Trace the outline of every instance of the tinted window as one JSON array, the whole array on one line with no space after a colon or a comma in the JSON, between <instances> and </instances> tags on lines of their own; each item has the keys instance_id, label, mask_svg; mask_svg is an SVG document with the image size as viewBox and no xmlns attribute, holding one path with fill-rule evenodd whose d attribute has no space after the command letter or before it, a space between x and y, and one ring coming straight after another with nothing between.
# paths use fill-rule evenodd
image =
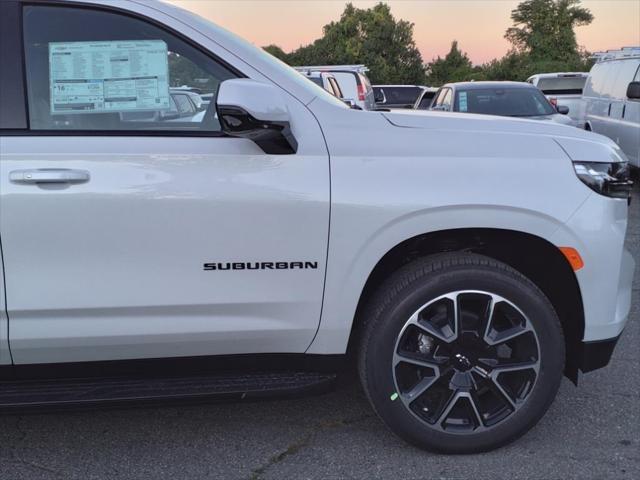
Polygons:
<instances>
[{"instance_id":1,"label":"tinted window","mask_svg":"<svg viewBox=\"0 0 640 480\"><path fill-rule=\"evenodd\" d=\"M417 87L382 87L386 97L386 104L400 104L413 105L417 99L422 90L421 88Z\"/></svg>"},{"instance_id":2,"label":"tinted window","mask_svg":"<svg viewBox=\"0 0 640 480\"><path fill-rule=\"evenodd\" d=\"M419 106L418 104L418 109L427 109L431 106L435 92L425 92L420 101Z\"/></svg>"},{"instance_id":3,"label":"tinted window","mask_svg":"<svg viewBox=\"0 0 640 480\"><path fill-rule=\"evenodd\" d=\"M553 108L541 92L535 88L504 88L500 89L488 88L457 91L454 111L505 116L531 116L548 115L556 113Z\"/></svg>"},{"instance_id":4,"label":"tinted window","mask_svg":"<svg viewBox=\"0 0 640 480\"><path fill-rule=\"evenodd\" d=\"M318 76L319 77L306 77L310 80L317 85L324 88L322 78Z\"/></svg>"},{"instance_id":5,"label":"tinted window","mask_svg":"<svg viewBox=\"0 0 640 480\"><path fill-rule=\"evenodd\" d=\"M220 129L212 102L206 114L200 115L197 122L187 118L183 123L175 120L176 106L181 116L193 115L195 108L187 94L171 95L170 87L190 88L215 96L221 82L236 76L224 66L175 36L151 24L128 16L93 9L40 6L26 6L23 15L28 97L31 129L46 130L68 129L75 130L185 130L216 131Z\"/></svg>"},{"instance_id":6,"label":"tinted window","mask_svg":"<svg viewBox=\"0 0 640 480\"><path fill-rule=\"evenodd\" d=\"M583 90L586 79L586 77L558 77L554 78L541 78L537 85L538 88L543 91L543 93L550 95L555 94L581 94Z\"/></svg>"}]
</instances>

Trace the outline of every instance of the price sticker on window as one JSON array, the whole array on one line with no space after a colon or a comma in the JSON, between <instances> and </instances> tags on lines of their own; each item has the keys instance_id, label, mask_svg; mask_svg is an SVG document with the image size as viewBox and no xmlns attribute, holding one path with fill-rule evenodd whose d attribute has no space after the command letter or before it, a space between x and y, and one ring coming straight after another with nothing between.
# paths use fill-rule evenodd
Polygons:
<instances>
[{"instance_id":1,"label":"price sticker on window","mask_svg":"<svg viewBox=\"0 0 640 480\"><path fill-rule=\"evenodd\" d=\"M50 114L65 114L118 112L164 110L170 108L168 55L166 42L160 40L142 40L138 41L56 42L49 43Z\"/></svg>"}]
</instances>

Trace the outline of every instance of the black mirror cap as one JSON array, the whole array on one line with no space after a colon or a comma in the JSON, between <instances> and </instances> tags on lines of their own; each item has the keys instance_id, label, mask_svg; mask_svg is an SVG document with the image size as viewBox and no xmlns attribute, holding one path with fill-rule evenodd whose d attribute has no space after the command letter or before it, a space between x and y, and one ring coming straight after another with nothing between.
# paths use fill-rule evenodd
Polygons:
<instances>
[{"instance_id":1,"label":"black mirror cap","mask_svg":"<svg viewBox=\"0 0 640 480\"><path fill-rule=\"evenodd\" d=\"M298 145L296 140L291 131L289 122L270 122L258 120L242 108L234 106L217 105L218 116L222 130L226 135L239 138L245 138L251 140L255 143L267 154L296 154Z\"/></svg>"},{"instance_id":2,"label":"black mirror cap","mask_svg":"<svg viewBox=\"0 0 640 480\"><path fill-rule=\"evenodd\" d=\"M567 115L569 112L569 107L564 105L558 105L556 108L557 112L560 114Z\"/></svg>"},{"instance_id":3,"label":"black mirror cap","mask_svg":"<svg viewBox=\"0 0 640 480\"><path fill-rule=\"evenodd\" d=\"M628 99L640 99L640 81L634 81L629 83L626 94Z\"/></svg>"}]
</instances>

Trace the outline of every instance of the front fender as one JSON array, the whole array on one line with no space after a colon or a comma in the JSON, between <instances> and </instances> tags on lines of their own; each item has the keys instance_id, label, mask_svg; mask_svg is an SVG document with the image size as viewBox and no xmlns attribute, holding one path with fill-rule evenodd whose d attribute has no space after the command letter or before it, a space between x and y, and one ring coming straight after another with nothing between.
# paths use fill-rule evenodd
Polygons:
<instances>
[{"instance_id":1,"label":"front fender","mask_svg":"<svg viewBox=\"0 0 640 480\"><path fill-rule=\"evenodd\" d=\"M383 257L395 247L406 240L426 234L453 230L478 228L507 230L534 235L553 244L554 237L568 238L569 234L566 230L563 220L532 210L521 208L492 205L455 205L412 212L389 221L371 233L350 258L345 244L347 239L338 237L333 229L331 238L335 243L331 245L328 265L323 312L319 330L307 353L324 354L345 353L360 296L371 273Z\"/></svg>"}]
</instances>

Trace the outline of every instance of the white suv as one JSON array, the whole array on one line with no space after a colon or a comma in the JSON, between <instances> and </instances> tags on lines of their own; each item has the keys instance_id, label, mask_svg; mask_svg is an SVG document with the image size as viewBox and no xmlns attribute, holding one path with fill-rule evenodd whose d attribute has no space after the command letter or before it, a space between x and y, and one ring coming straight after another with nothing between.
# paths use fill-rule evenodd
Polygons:
<instances>
[{"instance_id":1,"label":"white suv","mask_svg":"<svg viewBox=\"0 0 640 480\"><path fill-rule=\"evenodd\" d=\"M361 380L375 410L394 433L422 447L451 453L493 449L522 435L539 420L555 397L563 372L576 382L579 373L605 366L629 314L634 260L623 248L630 188L624 156L611 140L595 134L551 123L452 113L359 111L347 106L268 54L205 20L168 4L127 0L0 2L3 65L0 78L1 213L0 314L0 409L34 405L142 401L160 398L243 398L312 390L330 384L350 352L357 358ZM215 95L201 121L126 121L127 113L170 109L170 84L215 85Z\"/></svg>"}]
</instances>

